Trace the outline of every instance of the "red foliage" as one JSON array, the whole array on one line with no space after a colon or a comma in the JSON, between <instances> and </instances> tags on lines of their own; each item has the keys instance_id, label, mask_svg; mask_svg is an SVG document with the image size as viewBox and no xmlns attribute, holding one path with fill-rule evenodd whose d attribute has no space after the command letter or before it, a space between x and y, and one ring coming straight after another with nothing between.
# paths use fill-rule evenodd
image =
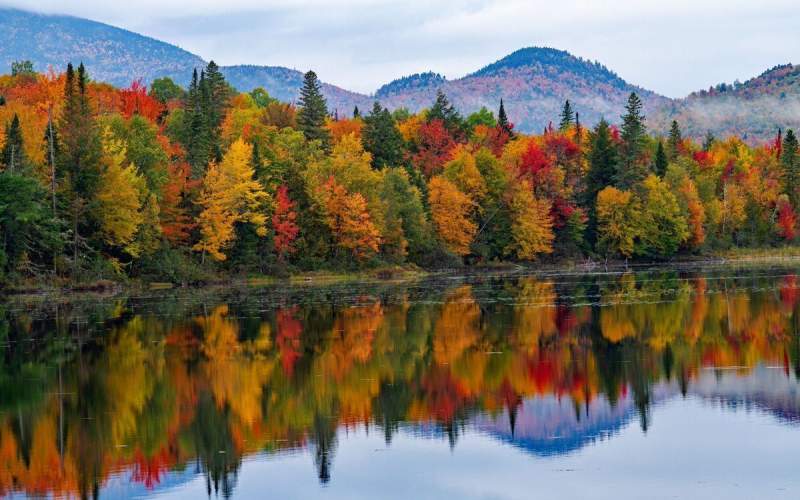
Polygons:
<instances>
[{"instance_id":1,"label":"red foliage","mask_svg":"<svg viewBox=\"0 0 800 500\"><path fill-rule=\"evenodd\" d=\"M438 173L446 162L450 160L450 154L456 143L451 135L444 126L442 121L437 119L430 122L422 124L419 128L416 147L416 151L412 156L412 161L426 176L430 177Z\"/></svg>"},{"instance_id":2,"label":"red foliage","mask_svg":"<svg viewBox=\"0 0 800 500\"><path fill-rule=\"evenodd\" d=\"M797 216L791 204L788 200L781 198L777 204L777 224L779 233L785 240L792 240L796 237Z\"/></svg>"},{"instance_id":3,"label":"red foliage","mask_svg":"<svg viewBox=\"0 0 800 500\"><path fill-rule=\"evenodd\" d=\"M527 176L532 179L535 183L537 179L553 166L551 160L539 146L535 142L531 141L528 148L521 158L519 169L519 176Z\"/></svg>"},{"instance_id":4,"label":"red foliage","mask_svg":"<svg viewBox=\"0 0 800 500\"><path fill-rule=\"evenodd\" d=\"M551 156L556 158L556 162L560 164L576 160L579 156L581 151L580 148L573 140L562 134L548 134L545 138L545 149Z\"/></svg>"},{"instance_id":5,"label":"red foliage","mask_svg":"<svg viewBox=\"0 0 800 500\"><path fill-rule=\"evenodd\" d=\"M277 345L284 374L291 376L293 372L294 366L301 355L301 345L302 323L294 317L298 308L295 306L291 308L285 308L278 310L276 319L277 327L276 345Z\"/></svg>"},{"instance_id":6,"label":"red foliage","mask_svg":"<svg viewBox=\"0 0 800 500\"><path fill-rule=\"evenodd\" d=\"M159 101L148 95L146 86L142 85L141 80L135 80L128 89L123 89L119 91L120 97L120 111L127 119L136 114L142 116L151 121L155 122L161 114L163 110L163 106Z\"/></svg>"},{"instance_id":7,"label":"red foliage","mask_svg":"<svg viewBox=\"0 0 800 500\"><path fill-rule=\"evenodd\" d=\"M711 166L711 157L708 151L701 151L694 152L693 157L694 160L700 167L705 168Z\"/></svg>"},{"instance_id":8,"label":"red foliage","mask_svg":"<svg viewBox=\"0 0 800 500\"><path fill-rule=\"evenodd\" d=\"M277 190L276 199L276 206L272 221L275 234L274 243L278 258L282 260L285 255L293 253L296 249L292 246L299 232L299 228L296 223L297 213L293 210L295 203L288 197L288 190L285 185L281 185Z\"/></svg>"},{"instance_id":9,"label":"red foliage","mask_svg":"<svg viewBox=\"0 0 800 500\"><path fill-rule=\"evenodd\" d=\"M161 226L164 237L173 244L180 244L188 242L196 225L190 213L191 197L199 187L200 180L190 180L190 166L184 161L180 160L170 164L168 168L168 182L164 185L161 206Z\"/></svg>"},{"instance_id":10,"label":"red foliage","mask_svg":"<svg viewBox=\"0 0 800 500\"><path fill-rule=\"evenodd\" d=\"M780 288L780 294L781 300L786 309L790 311L797 305L799 296L798 291L797 275L793 274L784 277L783 282Z\"/></svg>"}]
</instances>

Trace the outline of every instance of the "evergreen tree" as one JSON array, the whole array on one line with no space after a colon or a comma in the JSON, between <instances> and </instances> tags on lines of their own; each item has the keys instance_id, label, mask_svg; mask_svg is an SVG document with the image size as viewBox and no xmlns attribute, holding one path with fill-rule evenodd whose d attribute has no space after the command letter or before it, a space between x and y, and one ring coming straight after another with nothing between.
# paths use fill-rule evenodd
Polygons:
<instances>
[{"instance_id":1,"label":"evergreen tree","mask_svg":"<svg viewBox=\"0 0 800 500\"><path fill-rule=\"evenodd\" d=\"M99 185L101 173L101 156L102 152L99 131L91 109L87 88L87 76L82 63L75 74L72 64L68 64L65 81L64 102L59 127L59 134L62 146L57 164L57 176L62 182L63 197L71 219L73 242L73 272L77 271L82 235L93 235L99 225L92 214L92 208Z\"/></svg>"},{"instance_id":2,"label":"evergreen tree","mask_svg":"<svg viewBox=\"0 0 800 500\"><path fill-rule=\"evenodd\" d=\"M299 105L300 109L297 115L297 121L298 129L303 133L307 140L319 140L326 151L330 146L330 135L328 130L325 126L325 120L328 114L326 101L321 92L321 87L316 74L312 71L308 71L304 77L304 82L300 92Z\"/></svg>"},{"instance_id":3,"label":"evergreen tree","mask_svg":"<svg viewBox=\"0 0 800 500\"><path fill-rule=\"evenodd\" d=\"M597 228L596 205L597 194L606 187L613 184L615 177L618 159L618 154L616 146L613 141L609 124L605 119L601 120L590 135L589 154L589 170L587 176L584 205L587 209L588 216L587 231L587 241L593 246L597 239Z\"/></svg>"},{"instance_id":4,"label":"evergreen tree","mask_svg":"<svg viewBox=\"0 0 800 500\"><path fill-rule=\"evenodd\" d=\"M713 133L709 130L707 132L703 142L702 147L703 151L709 151L713 145L715 143L716 139Z\"/></svg>"},{"instance_id":5,"label":"evergreen tree","mask_svg":"<svg viewBox=\"0 0 800 500\"><path fill-rule=\"evenodd\" d=\"M192 177L198 179L203 176L210 157L210 141L208 125L204 113L203 92L205 88L205 77L203 72L199 79L196 68L193 73L187 96L184 116L182 140L186 153L186 158L191 168Z\"/></svg>"},{"instance_id":6,"label":"evergreen tree","mask_svg":"<svg viewBox=\"0 0 800 500\"><path fill-rule=\"evenodd\" d=\"M376 101L370 114L364 118L364 127L362 133L362 140L365 150L372 154L372 168L379 169L394 166L400 166L403 162L403 138L396 126L395 121L391 113Z\"/></svg>"},{"instance_id":7,"label":"evergreen tree","mask_svg":"<svg viewBox=\"0 0 800 500\"><path fill-rule=\"evenodd\" d=\"M646 166L642 164L641 157L644 146L646 129L642 112L642 102L636 93L631 92L626 107L626 112L622 117L622 128L621 132L622 144L621 157L616 175L616 183L619 188L628 190L647 176Z\"/></svg>"},{"instance_id":8,"label":"evergreen tree","mask_svg":"<svg viewBox=\"0 0 800 500\"><path fill-rule=\"evenodd\" d=\"M23 140L20 127L19 116L15 113L11 121L5 128L5 143L0 154L0 164L2 164L7 172L11 173L20 172L27 164L23 147Z\"/></svg>"},{"instance_id":9,"label":"evergreen tree","mask_svg":"<svg viewBox=\"0 0 800 500\"><path fill-rule=\"evenodd\" d=\"M798 201L800 201L800 196L798 193L798 183L800 183L800 148L798 144L798 140L793 130L789 129L786 134L782 144L781 164L783 168L783 174L786 192L789 196L793 206L798 207Z\"/></svg>"},{"instance_id":10,"label":"evergreen tree","mask_svg":"<svg viewBox=\"0 0 800 500\"><path fill-rule=\"evenodd\" d=\"M428 112L426 118L428 123L437 120L441 120L443 125L454 138L461 138L464 134L464 123L463 119L454 106L449 101L445 94L439 89L437 93L435 102Z\"/></svg>"},{"instance_id":11,"label":"evergreen tree","mask_svg":"<svg viewBox=\"0 0 800 500\"><path fill-rule=\"evenodd\" d=\"M507 133L510 138L513 138L513 124L511 124L508 118L504 105L503 99L501 99L498 114L498 125L501 129Z\"/></svg>"},{"instance_id":12,"label":"evergreen tree","mask_svg":"<svg viewBox=\"0 0 800 500\"><path fill-rule=\"evenodd\" d=\"M560 121L559 130L563 132L569 129L575 122L575 114L572 108L570 101L566 100L561 113Z\"/></svg>"},{"instance_id":13,"label":"evergreen tree","mask_svg":"<svg viewBox=\"0 0 800 500\"><path fill-rule=\"evenodd\" d=\"M221 158L220 143L219 139L220 133L220 126L225 115L231 93L228 85L215 62L212 60L208 64L204 72L205 77L202 81L203 88L202 95L204 99L204 107L203 111L208 130L209 139L211 151L219 161Z\"/></svg>"},{"instance_id":14,"label":"evergreen tree","mask_svg":"<svg viewBox=\"0 0 800 500\"><path fill-rule=\"evenodd\" d=\"M357 105L355 106L354 107L353 114L353 118L359 118L361 115L360 111Z\"/></svg>"},{"instance_id":15,"label":"evergreen tree","mask_svg":"<svg viewBox=\"0 0 800 500\"><path fill-rule=\"evenodd\" d=\"M668 140L668 148L669 158L672 162L676 160L679 152L679 147L683 140L681 131L678 122L674 119L671 124Z\"/></svg>"},{"instance_id":16,"label":"evergreen tree","mask_svg":"<svg viewBox=\"0 0 800 500\"><path fill-rule=\"evenodd\" d=\"M654 173L659 176L663 178L666 172L668 165L668 160L663 143L663 141L659 140L656 151L653 167Z\"/></svg>"},{"instance_id":17,"label":"evergreen tree","mask_svg":"<svg viewBox=\"0 0 800 500\"><path fill-rule=\"evenodd\" d=\"M583 131L580 121L579 113L575 112L575 142L579 145L581 144Z\"/></svg>"}]
</instances>

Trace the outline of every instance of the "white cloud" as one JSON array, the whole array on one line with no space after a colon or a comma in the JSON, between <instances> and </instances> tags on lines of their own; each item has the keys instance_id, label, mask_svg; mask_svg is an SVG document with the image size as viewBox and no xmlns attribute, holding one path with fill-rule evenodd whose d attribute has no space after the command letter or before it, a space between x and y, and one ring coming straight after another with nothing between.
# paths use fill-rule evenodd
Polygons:
<instances>
[{"instance_id":1,"label":"white cloud","mask_svg":"<svg viewBox=\"0 0 800 500\"><path fill-rule=\"evenodd\" d=\"M673 97L723 81L745 80L774 65L791 61L792 55L800 53L800 39L797 35L800 13L794 1L690 0L655 1L621 0L610 2L595 0L526 1L522 0L439 0L372 1L368 0L227 0L139 0L132 2L110 2L106 0L0 0L6 4L42 12L63 13L97 20L159 38L223 64L251 63L315 69L324 80L358 91L370 92L389 80L413 72L435 70L453 79L475 70L523 46L544 45L564 49L582 57L601 61L628 81Z\"/></svg>"}]
</instances>

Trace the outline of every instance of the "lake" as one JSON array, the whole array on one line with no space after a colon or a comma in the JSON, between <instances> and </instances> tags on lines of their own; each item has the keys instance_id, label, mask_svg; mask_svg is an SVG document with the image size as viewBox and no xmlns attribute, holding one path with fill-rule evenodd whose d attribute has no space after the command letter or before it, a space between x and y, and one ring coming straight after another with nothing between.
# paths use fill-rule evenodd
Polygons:
<instances>
[{"instance_id":1,"label":"lake","mask_svg":"<svg viewBox=\"0 0 800 500\"><path fill-rule=\"evenodd\" d=\"M0 305L0 495L12 497L161 498L510 498L799 498L800 480L796 462L800 445L800 282L792 267L762 268L708 267L589 273L551 273L442 277L406 283L351 283L321 287L292 285L215 290L161 291L139 296L80 296L68 300L16 299Z\"/></svg>"}]
</instances>

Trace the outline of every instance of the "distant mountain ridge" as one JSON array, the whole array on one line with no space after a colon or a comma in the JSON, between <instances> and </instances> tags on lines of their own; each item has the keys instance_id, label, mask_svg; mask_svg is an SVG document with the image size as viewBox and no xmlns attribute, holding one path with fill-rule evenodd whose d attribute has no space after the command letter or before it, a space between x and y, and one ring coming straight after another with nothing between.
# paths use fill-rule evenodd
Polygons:
<instances>
[{"instance_id":1,"label":"distant mountain ridge","mask_svg":"<svg viewBox=\"0 0 800 500\"><path fill-rule=\"evenodd\" d=\"M367 111L376 99L390 109L405 107L414 113L430 105L440 88L464 115L485 107L495 111L502 97L511 120L522 132L540 132L548 123L557 121L564 100L569 99L585 125L591 126L601 118L617 123L629 93L635 90L643 100L649 128L663 134L675 118L690 136L699 137L710 131L720 137L734 132L752 141L771 138L779 127L800 129L800 66L786 65L777 66L743 84L721 85L706 91L695 92L683 99L671 99L629 83L600 63L589 61L554 48L531 47L518 50L464 77L452 80L432 71L399 78L380 87L373 96L350 91L328 83L322 84L331 112L349 116L355 106ZM61 71L68 62L84 62L92 78L125 87L138 78L146 83L166 75L182 85L188 84L193 69L207 64L203 58L171 44L98 22L69 16L40 14L14 9L0 8L0 73L9 73L12 61L30 59L37 71L45 71L51 66ZM244 92L262 86L273 96L287 102L296 102L303 75L297 70L274 66L239 65L220 68L231 85Z\"/></svg>"}]
</instances>

